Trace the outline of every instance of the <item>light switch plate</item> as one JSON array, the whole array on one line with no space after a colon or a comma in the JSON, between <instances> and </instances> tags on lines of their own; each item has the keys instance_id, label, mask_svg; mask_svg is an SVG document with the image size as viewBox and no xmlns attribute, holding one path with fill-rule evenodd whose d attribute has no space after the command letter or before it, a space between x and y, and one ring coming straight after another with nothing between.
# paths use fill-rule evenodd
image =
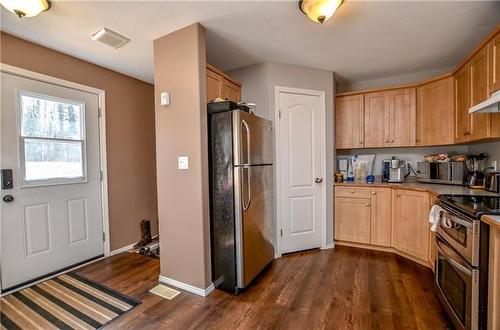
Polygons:
<instances>
[{"instance_id":1,"label":"light switch plate","mask_svg":"<svg viewBox=\"0 0 500 330\"><path fill-rule=\"evenodd\" d=\"M189 163L188 156L179 156L178 159L178 169L189 169Z\"/></svg>"},{"instance_id":2,"label":"light switch plate","mask_svg":"<svg viewBox=\"0 0 500 330\"><path fill-rule=\"evenodd\" d=\"M170 93L168 92L162 92L160 95L160 102L161 106L166 107L170 106Z\"/></svg>"}]
</instances>

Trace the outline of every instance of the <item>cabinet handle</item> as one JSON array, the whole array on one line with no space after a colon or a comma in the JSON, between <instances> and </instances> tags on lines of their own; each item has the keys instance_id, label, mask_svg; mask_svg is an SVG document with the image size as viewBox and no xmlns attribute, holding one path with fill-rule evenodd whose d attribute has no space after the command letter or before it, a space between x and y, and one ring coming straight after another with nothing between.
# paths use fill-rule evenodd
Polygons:
<instances>
[{"instance_id":1,"label":"cabinet handle","mask_svg":"<svg viewBox=\"0 0 500 330\"><path fill-rule=\"evenodd\" d=\"M394 143L394 140L391 140L391 143Z\"/></svg>"},{"instance_id":2,"label":"cabinet handle","mask_svg":"<svg viewBox=\"0 0 500 330\"><path fill-rule=\"evenodd\" d=\"M355 193L355 190L353 190L349 191L353 194Z\"/></svg>"},{"instance_id":3,"label":"cabinet handle","mask_svg":"<svg viewBox=\"0 0 500 330\"><path fill-rule=\"evenodd\" d=\"M396 194L397 197L401 197L401 194L399 193Z\"/></svg>"},{"instance_id":4,"label":"cabinet handle","mask_svg":"<svg viewBox=\"0 0 500 330\"><path fill-rule=\"evenodd\" d=\"M385 143L389 143L389 139L387 139L386 138Z\"/></svg>"},{"instance_id":5,"label":"cabinet handle","mask_svg":"<svg viewBox=\"0 0 500 330\"><path fill-rule=\"evenodd\" d=\"M420 141L420 138L416 138L416 142L419 143L420 143L421 139Z\"/></svg>"},{"instance_id":6,"label":"cabinet handle","mask_svg":"<svg viewBox=\"0 0 500 330\"><path fill-rule=\"evenodd\" d=\"M370 203L367 203L366 206L369 207L370 207Z\"/></svg>"},{"instance_id":7,"label":"cabinet handle","mask_svg":"<svg viewBox=\"0 0 500 330\"><path fill-rule=\"evenodd\" d=\"M376 192L374 191L373 190L372 195L376 195Z\"/></svg>"}]
</instances>

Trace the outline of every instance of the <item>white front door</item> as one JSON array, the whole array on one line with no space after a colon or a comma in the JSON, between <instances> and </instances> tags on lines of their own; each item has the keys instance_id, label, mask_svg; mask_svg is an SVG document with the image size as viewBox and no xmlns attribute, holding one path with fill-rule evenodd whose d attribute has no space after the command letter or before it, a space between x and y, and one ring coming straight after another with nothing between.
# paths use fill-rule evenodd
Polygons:
<instances>
[{"instance_id":1,"label":"white front door","mask_svg":"<svg viewBox=\"0 0 500 330\"><path fill-rule=\"evenodd\" d=\"M0 163L2 171L1 208L1 284L4 291L77 264L102 255L104 250L100 176L98 95L55 85L1 72L1 154Z\"/></svg>"},{"instance_id":2,"label":"white front door","mask_svg":"<svg viewBox=\"0 0 500 330\"><path fill-rule=\"evenodd\" d=\"M325 205L324 197L326 193L324 180L325 172L325 152L324 141L325 131L324 124L325 100L323 92L297 90L277 87L279 110L279 134L277 150L279 150L279 164L277 169L280 180L279 203L279 222L282 226L280 232L281 237L280 252L284 253L314 248L321 247L324 227Z\"/></svg>"}]
</instances>

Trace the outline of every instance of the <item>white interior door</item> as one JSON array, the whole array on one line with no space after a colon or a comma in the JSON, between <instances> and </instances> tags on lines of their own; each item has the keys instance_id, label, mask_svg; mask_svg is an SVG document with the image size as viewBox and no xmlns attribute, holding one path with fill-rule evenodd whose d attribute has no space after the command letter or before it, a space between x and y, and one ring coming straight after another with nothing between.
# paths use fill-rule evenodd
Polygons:
<instances>
[{"instance_id":1,"label":"white interior door","mask_svg":"<svg viewBox=\"0 0 500 330\"><path fill-rule=\"evenodd\" d=\"M326 191L324 186L325 166L325 151L324 142L325 130L324 121L325 101L323 92L278 89L278 98L280 115L278 147L279 153L279 172L280 184L279 199L280 207L278 223L281 223L281 253L285 253L313 248L321 247L324 228L325 206L325 197Z\"/></svg>"},{"instance_id":2,"label":"white interior door","mask_svg":"<svg viewBox=\"0 0 500 330\"><path fill-rule=\"evenodd\" d=\"M2 292L57 271L102 255L104 250L100 176L98 95L1 72L1 156L0 163L2 171L1 230L1 274ZM12 186L9 187L9 170L12 170Z\"/></svg>"}]
</instances>

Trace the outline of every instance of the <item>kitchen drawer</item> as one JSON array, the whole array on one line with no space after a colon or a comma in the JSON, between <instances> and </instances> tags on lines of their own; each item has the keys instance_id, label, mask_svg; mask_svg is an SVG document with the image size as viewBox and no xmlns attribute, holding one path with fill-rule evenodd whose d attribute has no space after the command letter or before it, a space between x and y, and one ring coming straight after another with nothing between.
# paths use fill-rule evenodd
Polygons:
<instances>
[{"instance_id":1,"label":"kitchen drawer","mask_svg":"<svg viewBox=\"0 0 500 330\"><path fill-rule=\"evenodd\" d=\"M342 186L338 186L336 187L335 188L335 197L341 197L362 198L370 198L371 196L371 188L369 187L354 187Z\"/></svg>"}]
</instances>

